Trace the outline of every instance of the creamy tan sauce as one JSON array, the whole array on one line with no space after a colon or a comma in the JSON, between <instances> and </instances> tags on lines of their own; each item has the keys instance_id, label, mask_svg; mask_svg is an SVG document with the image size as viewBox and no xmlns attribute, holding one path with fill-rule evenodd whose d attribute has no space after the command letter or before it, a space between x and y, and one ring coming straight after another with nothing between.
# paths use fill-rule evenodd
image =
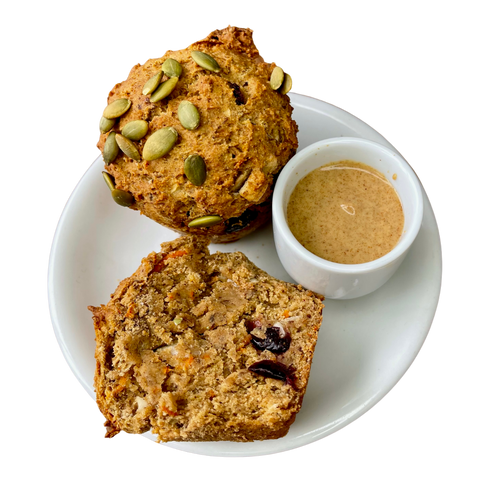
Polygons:
<instances>
[{"instance_id":1,"label":"creamy tan sauce","mask_svg":"<svg viewBox=\"0 0 500 500\"><path fill-rule=\"evenodd\" d=\"M344 160L322 166L301 179L292 193L287 209L288 224L293 234L304 247L319 257L333 262L345 264L356 264L372 261L385 255L395 247L402 233L404 225L404 216L399 196L388 180L378 171L367 165L349 160Z\"/></svg>"}]
</instances>

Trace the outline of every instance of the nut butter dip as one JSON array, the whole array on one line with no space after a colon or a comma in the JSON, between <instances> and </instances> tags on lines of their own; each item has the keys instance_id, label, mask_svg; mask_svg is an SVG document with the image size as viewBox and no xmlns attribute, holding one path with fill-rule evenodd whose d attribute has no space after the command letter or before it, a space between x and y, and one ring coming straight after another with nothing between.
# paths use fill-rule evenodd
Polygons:
<instances>
[{"instance_id":1,"label":"nut butter dip","mask_svg":"<svg viewBox=\"0 0 500 500\"><path fill-rule=\"evenodd\" d=\"M289 228L298 241L308 250L318 256L329 261L344 264L358 264L372 261L381 257L391 251L399 241L404 225L404 214L399 196L389 181L379 171L365 164L349 160L343 160L327 164L314 170L300 180L291 195L287 209L287 217Z\"/></svg>"}]
</instances>

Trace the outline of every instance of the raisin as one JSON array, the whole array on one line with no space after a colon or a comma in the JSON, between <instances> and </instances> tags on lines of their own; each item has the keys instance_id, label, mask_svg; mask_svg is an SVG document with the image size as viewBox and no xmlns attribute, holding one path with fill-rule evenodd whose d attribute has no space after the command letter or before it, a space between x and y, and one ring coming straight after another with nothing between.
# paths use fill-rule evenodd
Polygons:
<instances>
[{"instance_id":1,"label":"raisin","mask_svg":"<svg viewBox=\"0 0 500 500\"><path fill-rule=\"evenodd\" d=\"M256 328L260 328L262 325L261 321L257 320L247 320L245 323L245 325L247 329L248 332L250 332Z\"/></svg>"},{"instance_id":2,"label":"raisin","mask_svg":"<svg viewBox=\"0 0 500 500\"><path fill-rule=\"evenodd\" d=\"M228 81L228 85L232 88L234 97L237 105L242 105L246 104L246 98L245 96L238 85L234 83Z\"/></svg>"},{"instance_id":3,"label":"raisin","mask_svg":"<svg viewBox=\"0 0 500 500\"><path fill-rule=\"evenodd\" d=\"M257 218L258 212L255 210L246 209L240 216L231 218L225 222L226 228L226 233L230 233L242 230L246 227Z\"/></svg>"},{"instance_id":4,"label":"raisin","mask_svg":"<svg viewBox=\"0 0 500 500\"><path fill-rule=\"evenodd\" d=\"M254 363L247 368L254 373L262 376L284 381L293 386L293 378L292 371L285 365L279 362L270 360L262 360Z\"/></svg>"},{"instance_id":5,"label":"raisin","mask_svg":"<svg viewBox=\"0 0 500 500\"><path fill-rule=\"evenodd\" d=\"M274 353L284 353L289 349L291 341L291 337L289 333L284 330L284 336L282 336L282 329L278 327L273 326L266 329L266 338L260 338L252 335L252 343L257 349L262 350L268 350Z\"/></svg>"}]
</instances>

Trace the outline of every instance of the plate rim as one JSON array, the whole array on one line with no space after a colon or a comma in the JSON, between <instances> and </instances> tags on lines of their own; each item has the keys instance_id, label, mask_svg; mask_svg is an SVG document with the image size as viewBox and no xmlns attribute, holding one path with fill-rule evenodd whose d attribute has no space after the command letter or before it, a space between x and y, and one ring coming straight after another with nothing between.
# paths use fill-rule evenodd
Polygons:
<instances>
[{"instance_id":1,"label":"plate rim","mask_svg":"<svg viewBox=\"0 0 500 500\"><path fill-rule=\"evenodd\" d=\"M327 440L347 430L363 420L377 409L398 389L413 369L420 358L434 329L443 299L445 276L445 256L443 235L441 225L434 202L419 171L397 143L373 123L349 108L328 99L310 93L292 89L291 93L320 101L338 108L368 125L388 141L406 160L417 176L430 204L437 226L441 251L441 279L440 290L436 307L429 329L423 343L414 359L401 378L387 394L371 408L354 420L343 427L328 435L309 443L287 450L265 455L235 457L231 456L224 456L204 455L175 448L163 442L158 443L158 447L181 454L201 458L206 458L218 460L252 460L290 454L310 447ZM71 196L83 177L101 155L96 153L80 173L69 190L62 204L52 228L45 261L44 287L45 293L45 305L47 317L54 343L68 372L75 383L95 407L95 403L72 370L63 352L56 335L50 311L48 279L50 260L50 255L59 222ZM139 438L154 444L157 442L146 435L140 435Z\"/></svg>"}]
</instances>

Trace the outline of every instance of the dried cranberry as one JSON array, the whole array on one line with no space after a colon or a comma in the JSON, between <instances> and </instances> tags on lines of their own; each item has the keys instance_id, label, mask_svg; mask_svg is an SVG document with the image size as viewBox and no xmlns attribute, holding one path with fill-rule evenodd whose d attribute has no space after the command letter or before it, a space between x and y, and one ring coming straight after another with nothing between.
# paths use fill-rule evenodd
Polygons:
<instances>
[{"instance_id":1,"label":"dried cranberry","mask_svg":"<svg viewBox=\"0 0 500 500\"><path fill-rule=\"evenodd\" d=\"M291 372L287 366L279 362L270 360L262 360L254 363L248 367L249 370L259 375L287 382L292 382L292 377Z\"/></svg>"},{"instance_id":2,"label":"dried cranberry","mask_svg":"<svg viewBox=\"0 0 500 500\"><path fill-rule=\"evenodd\" d=\"M246 326L248 332L250 332L256 328L258 328L262 327L262 325L261 321L257 320L248 320L245 322L245 326Z\"/></svg>"},{"instance_id":3,"label":"dried cranberry","mask_svg":"<svg viewBox=\"0 0 500 500\"><path fill-rule=\"evenodd\" d=\"M257 210L246 209L242 214L237 217L230 218L225 222L226 228L226 233L231 233L239 231L246 227L257 218L258 214Z\"/></svg>"},{"instance_id":4,"label":"dried cranberry","mask_svg":"<svg viewBox=\"0 0 500 500\"><path fill-rule=\"evenodd\" d=\"M244 94L241 90L238 84L230 82L228 82L228 84L231 88L233 91L233 95L235 99L237 105L241 105L246 104L246 98Z\"/></svg>"},{"instance_id":5,"label":"dried cranberry","mask_svg":"<svg viewBox=\"0 0 500 500\"><path fill-rule=\"evenodd\" d=\"M280 327L273 326L266 329L266 338L260 338L252 335L252 343L258 350L268 350L274 353L284 353L290 348L291 338L290 334Z\"/></svg>"}]
</instances>

